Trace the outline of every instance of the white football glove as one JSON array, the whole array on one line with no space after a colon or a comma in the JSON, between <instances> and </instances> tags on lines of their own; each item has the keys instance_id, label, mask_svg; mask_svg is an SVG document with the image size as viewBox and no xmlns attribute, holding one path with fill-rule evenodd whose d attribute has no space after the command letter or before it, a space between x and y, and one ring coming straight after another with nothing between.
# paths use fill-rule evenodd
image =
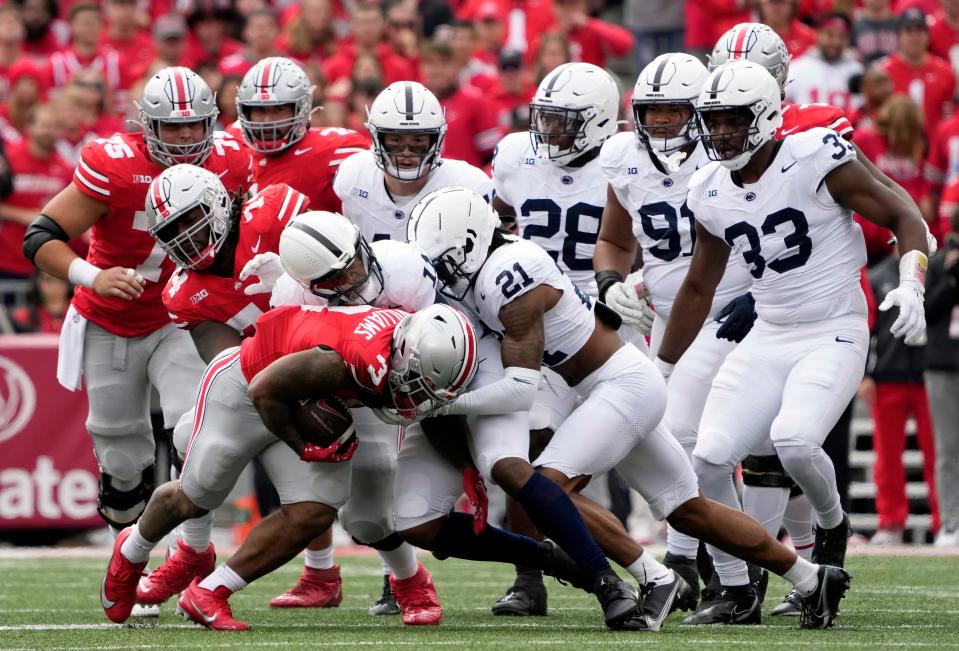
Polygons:
<instances>
[{"instance_id":1,"label":"white football glove","mask_svg":"<svg viewBox=\"0 0 959 651\"><path fill-rule=\"evenodd\" d=\"M903 281L897 288L888 293L879 308L880 311L886 311L895 306L899 306L899 316L890 328L890 332L894 337L902 338L907 345L914 346L924 345L926 341L926 326L924 309L923 286L916 281Z\"/></svg>"},{"instance_id":2,"label":"white football glove","mask_svg":"<svg viewBox=\"0 0 959 651\"><path fill-rule=\"evenodd\" d=\"M272 252L258 254L249 261L240 272L238 279L240 283L253 276L259 277L259 282L250 285L244 289L244 294L249 295L272 292L277 281L284 271L279 255Z\"/></svg>"},{"instance_id":3,"label":"white football glove","mask_svg":"<svg viewBox=\"0 0 959 651\"><path fill-rule=\"evenodd\" d=\"M614 284L606 291L604 303L620 315L624 324L635 326L645 337L650 335L655 314L648 299L648 294L643 283L642 270L629 274L623 282Z\"/></svg>"}]
</instances>

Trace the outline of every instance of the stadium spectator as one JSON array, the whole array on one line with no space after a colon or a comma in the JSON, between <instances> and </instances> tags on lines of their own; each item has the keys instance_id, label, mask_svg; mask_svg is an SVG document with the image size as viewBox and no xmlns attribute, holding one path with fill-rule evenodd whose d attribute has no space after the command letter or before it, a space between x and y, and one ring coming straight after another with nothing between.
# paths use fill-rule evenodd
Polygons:
<instances>
[{"instance_id":1,"label":"stadium spectator","mask_svg":"<svg viewBox=\"0 0 959 651\"><path fill-rule=\"evenodd\" d=\"M188 24L190 28L186 56L187 66L199 72L198 67L202 64L212 63L217 66L221 60L243 50L243 43L231 38L228 33L229 25L235 15L227 0L204 0L196 3L196 8L188 15Z\"/></svg>"},{"instance_id":2,"label":"stadium spectator","mask_svg":"<svg viewBox=\"0 0 959 651\"><path fill-rule=\"evenodd\" d=\"M31 59L22 59L9 68L9 87L6 100L0 108L0 135L6 143L16 143L21 140L25 131L29 112L41 97L43 73L37 64Z\"/></svg>"},{"instance_id":3,"label":"stadium spectator","mask_svg":"<svg viewBox=\"0 0 959 651\"><path fill-rule=\"evenodd\" d=\"M874 425L873 444L876 457L873 473L876 490L876 507L880 527L870 543L878 545L901 544L909 510L902 457L905 448L907 420L911 415L915 422L917 438L923 457L923 473L928 489L928 500L934 532L940 527L935 478L935 445L928 402L923 381L925 354L923 346L909 346L889 333L889 329L898 315L894 311L876 312L871 339L871 350L866 375L860 388L860 395L872 409ZM868 271L870 285L879 304L899 283L899 259L895 252Z\"/></svg>"},{"instance_id":4,"label":"stadium spectator","mask_svg":"<svg viewBox=\"0 0 959 651\"><path fill-rule=\"evenodd\" d=\"M634 45L633 35L624 28L589 16L587 12L587 0L554 0L554 11L556 19L555 31L563 35L570 41L572 52L572 60L590 63L604 68L609 56L624 57L632 53Z\"/></svg>"},{"instance_id":5,"label":"stadium spectator","mask_svg":"<svg viewBox=\"0 0 959 651\"><path fill-rule=\"evenodd\" d=\"M933 133L926 172L929 192L928 209L929 214L939 215L937 233L942 234L949 231L953 212L956 207L951 199L947 201L942 187L954 186L959 178L959 115L952 115L940 123ZM954 189L949 194L955 194Z\"/></svg>"},{"instance_id":6,"label":"stadium spectator","mask_svg":"<svg viewBox=\"0 0 959 651\"><path fill-rule=\"evenodd\" d=\"M868 64L876 60L894 53L898 48L898 39L899 21L892 9L891 0L864 0L862 9L858 14L853 24L852 39L853 46L859 53L864 63Z\"/></svg>"},{"instance_id":7,"label":"stadium spectator","mask_svg":"<svg viewBox=\"0 0 959 651\"><path fill-rule=\"evenodd\" d=\"M137 71L144 70L154 56L152 40L148 31L144 30L140 24L136 0L107 0L103 3L106 27L100 37L100 49L109 49L122 53L124 66L128 66Z\"/></svg>"},{"instance_id":8,"label":"stadium spectator","mask_svg":"<svg viewBox=\"0 0 959 651\"><path fill-rule=\"evenodd\" d=\"M850 121L856 129L867 127L874 124L879 111L884 104L894 93L891 80L884 68L874 63L866 69L860 81L860 92L864 101L862 105L846 114Z\"/></svg>"},{"instance_id":9,"label":"stadium spectator","mask_svg":"<svg viewBox=\"0 0 959 651\"><path fill-rule=\"evenodd\" d=\"M125 130L123 120L114 116L103 114L105 84L96 75L95 71L86 71L77 74L71 84L60 90L52 101L58 116L60 129L56 147L58 152L72 168L79 163L80 151L85 144L99 137L107 137L116 132ZM130 110L130 116L135 118L135 110ZM131 108L135 108L131 101Z\"/></svg>"},{"instance_id":10,"label":"stadium spectator","mask_svg":"<svg viewBox=\"0 0 959 651\"><path fill-rule=\"evenodd\" d=\"M386 32L387 40L393 51L401 57L413 63L418 73L418 65L419 55L418 46L421 30L421 21L417 11L417 3L412 0L400 0L389 4L386 12L387 28Z\"/></svg>"},{"instance_id":11,"label":"stadium spectator","mask_svg":"<svg viewBox=\"0 0 959 651\"><path fill-rule=\"evenodd\" d=\"M153 47L154 55L152 59L137 76L142 79L165 67L186 65L188 62L186 58L186 48L188 31L186 23L182 16L175 14L166 14L158 18L153 24Z\"/></svg>"},{"instance_id":12,"label":"stadium spectator","mask_svg":"<svg viewBox=\"0 0 959 651\"><path fill-rule=\"evenodd\" d=\"M534 72L534 81L537 86L550 72L560 65L572 60L570 42L564 36L554 33L543 34L537 46L533 68Z\"/></svg>"},{"instance_id":13,"label":"stadium spectator","mask_svg":"<svg viewBox=\"0 0 959 651\"><path fill-rule=\"evenodd\" d=\"M506 16L498 3L493 0L489 0L477 7L472 24L475 30L476 38L476 51L472 54L483 63L494 65L499 52L504 46L506 34Z\"/></svg>"},{"instance_id":14,"label":"stadium spectator","mask_svg":"<svg viewBox=\"0 0 959 651\"><path fill-rule=\"evenodd\" d=\"M918 203L925 193L924 166L927 146L924 134L923 117L921 107L906 95L896 94L887 100L879 110L874 127L865 127L857 130L852 139L872 162L889 177L909 192L910 196Z\"/></svg>"},{"instance_id":15,"label":"stadium spectator","mask_svg":"<svg viewBox=\"0 0 959 651\"><path fill-rule=\"evenodd\" d=\"M21 244L27 227L38 215L41 209L52 197L69 184L72 177L72 170L55 149L59 119L54 109L47 105L37 105L30 110L26 124L26 137L19 142L9 146L6 152L13 178L13 193L0 204L0 278L29 278L34 272L33 264L21 253Z\"/></svg>"},{"instance_id":16,"label":"stadium spectator","mask_svg":"<svg viewBox=\"0 0 959 651\"><path fill-rule=\"evenodd\" d=\"M349 105L350 111L345 127L368 135L368 131L365 126L368 117L366 110L384 88L381 81L377 79L368 78L354 81L352 91L349 97Z\"/></svg>"},{"instance_id":17,"label":"stadium spectator","mask_svg":"<svg viewBox=\"0 0 959 651\"><path fill-rule=\"evenodd\" d=\"M959 69L959 0L940 0L941 9L933 15L930 27L930 52L948 61L954 70Z\"/></svg>"},{"instance_id":18,"label":"stadium spectator","mask_svg":"<svg viewBox=\"0 0 959 651\"><path fill-rule=\"evenodd\" d=\"M460 84L473 86L482 91L486 91L496 82L496 59L502 47L502 40L498 37L492 40L492 49L487 50L477 38L478 30L473 23L456 19L450 26L450 30L442 29L437 31L436 39L447 39L452 49L455 63L459 71L458 79ZM488 21L478 20L477 25L484 25ZM497 8L496 4L491 2L490 7Z\"/></svg>"},{"instance_id":19,"label":"stadium spectator","mask_svg":"<svg viewBox=\"0 0 959 651\"><path fill-rule=\"evenodd\" d=\"M0 103L6 99L9 88L10 71L13 65L24 57L23 45L24 37L24 30L18 14L16 8L11 5L0 6Z\"/></svg>"},{"instance_id":20,"label":"stadium spectator","mask_svg":"<svg viewBox=\"0 0 959 651\"><path fill-rule=\"evenodd\" d=\"M417 80L417 74L413 63L404 59L394 52L388 43L384 41L385 24L381 11L377 5L358 5L353 10L350 21L352 40L342 41L338 44L336 53L323 63L323 73L331 84L341 79L348 78L358 55L363 52L371 53L378 58L382 67L384 80L387 84L403 80Z\"/></svg>"},{"instance_id":21,"label":"stadium spectator","mask_svg":"<svg viewBox=\"0 0 959 651\"><path fill-rule=\"evenodd\" d=\"M783 39L792 58L797 59L803 55L809 49L815 45L817 40L815 31L800 21L797 16L797 0L759 0L758 7L759 21L768 25Z\"/></svg>"},{"instance_id":22,"label":"stadium spectator","mask_svg":"<svg viewBox=\"0 0 959 651\"><path fill-rule=\"evenodd\" d=\"M917 9L909 9L901 15L899 31L900 50L881 61L892 81L895 91L906 94L923 107L927 133L934 133L942 117L951 111L955 87L955 77L948 63L944 60L928 52L929 42L929 30L924 13Z\"/></svg>"},{"instance_id":23,"label":"stadium spectator","mask_svg":"<svg viewBox=\"0 0 959 651\"><path fill-rule=\"evenodd\" d=\"M226 127L233 124L238 118L236 103L237 91L242 80L242 76L232 75L225 75L222 79L216 93L216 99L219 112L217 120L217 129L222 130Z\"/></svg>"},{"instance_id":24,"label":"stadium spectator","mask_svg":"<svg viewBox=\"0 0 959 651\"><path fill-rule=\"evenodd\" d=\"M336 36L334 26L334 12L331 0L304 0L299 3L299 11L285 26L279 40L278 47L285 55L302 63L314 58L325 59L334 54L336 50Z\"/></svg>"},{"instance_id":25,"label":"stadium spectator","mask_svg":"<svg viewBox=\"0 0 959 651\"><path fill-rule=\"evenodd\" d=\"M498 62L498 78L489 95L496 107L498 124L504 133L527 130L529 126L529 104L535 93L537 86L532 81L529 69L525 65L522 53L505 50L500 55Z\"/></svg>"},{"instance_id":26,"label":"stadium spectator","mask_svg":"<svg viewBox=\"0 0 959 651\"><path fill-rule=\"evenodd\" d=\"M281 55L276 46L280 31L279 21L273 10L269 8L260 8L251 12L246 18L243 29L243 40L245 47L240 51L221 59L220 66L220 71L224 76L235 75L242 76L260 60L267 57Z\"/></svg>"},{"instance_id":27,"label":"stadium spectator","mask_svg":"<svg viewBox=\"0 0 959 651\"><path fill-rule=\"evenodd\" d=\"M502 134L497 124L495 111L491 111L486 98L474 88L459 86L457 79L458 71L454 62L452 49L448 43L433 41L423 44L421 55L421 64L424 84L439 100L446 114L447 132L443 142L442 156L465 161L477 167L485 167L492 158L493 151Z\"/></svg>"},{"instance_id":28,"label":"stadium spectator","mask_svg":"<svg viewBox=\"0 0 959 651\"><path fill-rule=\"evenodd\" d=\"M57 19L59 8L58 0L14 0L13 4L20 9L20 15L25 31L24 51L29 55L43 58L48 57L68 44L69 40L69 31L64 23Z\"/></svg>"},{"instance_id":29,"label":"stadium spectator","mask_svg":"<svg viewBox=\"0 0 959 651\"><path fill-rule=\"evenodd\" d=\"M507 32L504 46L527 54L535 49L534 42L543 34L551 30L555 25L554 0L493 0L499 5L501 15L506 17ZM465 0L456 13L459 18L471 21L476 20L480 8L490 0ZM424 30L426 34L430 34L429 30Z\"/></svg>"},{"instance_id":30,"label":"stadium spectator","mask_svg":"<svg viewBox=\"0 0 959 651\"><path fill-rule=\"evenodd\" d=\"M682 51L685 37L684 20L684 3L673 0L625 0L623 23L633 33L636 44L634 50L635 70L640 71L657 56L662 53Z\"/></svg>"},{"instance_id":31,"label":"stadium spectator","mask_svg":"<svg viewBox=\"0 0 959 651\"><path fill-rule=\"evenodd\" d=\"M721 35L738 23L751 21L751 2L744 0L708 0L700 1L690 0L685 3L685 14L686 30L685 34L686 50L704 59L711 51Z\"/></svg>"},{"instance_id":32,"label":"stadium spectator","mask_svg":"<svg viewBox=\"0 0 959 651\"><path fill-rule=\"evenodd\" d=\"M863 67L849 47L850 20L844 14L828 13L820 19L816 33L817 45L789 65L790 80L785 89L787 101L799 104L822 103L833 105L848 113L853 107L853 97L850 91L850 81L863 73Z\"/></svg>"},{"instance_id":33,"label":"stadium spectator","mask_svg":"<svg viewBox=\"0 0 959 651\"><path fill-rule=\"evenodd\" d=\"M15 332L24 333L59 334L73 294L73 289L69 282L39 270L34 277L28 304L13 310L10 315Z\"/></svg>"},{"instance_id":34,"label":"stadium spectator","mask_svg":"<svg viewBox=\"0 0 959 651\"><path fill-rule=\"evenodd\" d=\"M926 365L925 378L934 425L937 457L936 468L936 479L941 511L941 527L935 542L937 547L959 548L959 403L956 399L959 394L959 214L954 210L950 216L952 228L946 237L945 245L941 251L931 257L926 282L926 298L925 302L927 325ZM950 195L959 191L959 186L952 184L945 192Z\"/></svg>"}]
</instances>

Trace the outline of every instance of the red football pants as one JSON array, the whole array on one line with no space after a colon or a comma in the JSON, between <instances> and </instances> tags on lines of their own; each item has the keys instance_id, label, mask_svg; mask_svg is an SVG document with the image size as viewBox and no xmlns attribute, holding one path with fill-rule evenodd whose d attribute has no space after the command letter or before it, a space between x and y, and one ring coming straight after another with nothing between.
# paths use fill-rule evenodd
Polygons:
<instances>
[{"instance_id":1,"label":"red football pants","mask_svg":"<svg viewBox=\"0 0 959 651\"><path fill-rule=\"evenodd\" d=\"M873 444L876 456L874 479L877 488L876 505L880 528L887 529L904 528L909 510L905 487L905 474L903 461L906 439L905 429L908 416L912 415L916 423L918 443L923 455L923 475L928 488L928 499L934 532L939 529L939 513L935 477L935 445L930 413L924 384L877 384L877 398L873 413L874 427Z\"/></svg>"}]
</instances>

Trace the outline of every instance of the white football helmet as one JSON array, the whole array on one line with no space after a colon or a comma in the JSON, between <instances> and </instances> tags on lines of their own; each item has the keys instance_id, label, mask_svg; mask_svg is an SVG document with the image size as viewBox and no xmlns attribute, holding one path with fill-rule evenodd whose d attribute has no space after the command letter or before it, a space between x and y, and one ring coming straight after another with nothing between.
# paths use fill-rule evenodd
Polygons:
<instances>
[{"instance_id":1,"label":"white football helmet","mask_svg":"<svg viewBox=\"0 0 959 651\"><path fill-rule=\"evenodd\" d=\"M634 88L632 107L637 135L642 146L663 153L673 152L698 138L694 109L704 81L709 73L705 66L694 56L684 53L666 53L657 57L641 71ZM650 133L651 126L645 122L646 108L652 104L680 104L688 106L690 113L689 119L679 132L673 137L656 137Z\"/></svg>"},{"instance_id":2,"label":"white football helmet","mask_svg":"<svg viewBox=\"0 0 959 651\"><path fill-rule=\"evenodd\" d=\"M403 319L394 329L388 378L394 408L400 413L424 414L452 401L465 389L475 374L478 364L477 344L475 331L467 319L457 310L446 304L434 304Z\"/></svg>"},{"instance_id":3,"label":"white football helmet","mask_svg":"<svg viewBox=\"0 0 959 651\"><path fill-rule=\"evenodd\" d=\"M436 271L441 293L456 300L462 300L487 257L495 231L500 222L498 214L483 198L471 190L460 186L451 186L434 191L422 199L413 209L408 225L407 239L418 246L430 260Z\"/></svg>"},{"instance_id":4,"label":"white football helmet","mask_svg":"<svg viewBox=\"0 0 959 651\"><path fill-rule=\"evenodd\" d=\"M140 101L136 103L141 127L147 148L153 160L162 166L171 166L179 164L203 165L212 150L214 126L218 113L214 94L204 80L190 69L183 67L168 67L162 69L146 82L141 93ZM204 131L202 139L194 143L181 144L164 142L160 135L160 124L174 124L193 123L203 121Z\"/></svg>"},{"instance_id":5,"label":"white football helmet","mask_svg":"<svg viewBox=\"0 0 959 651\"><path fill-rule=\"evenodd\" d=\"M281 233L279 247L281 263L288 274L315 295L325 299L331 304L354 305L371 304L383 291L383 276L381 268L368 244L355 225L342 215L323 211L308 211L293 218Z\"/></svg>"},{"instance_id":6,"label":"white football helmet","mask_svg":"<svg viewBox=\"0 0 959 651\"><path fill-rule=\"evenodd\" d=\"M400 81L392 84L382 91L367 109L368 120L365 125L372 137L374 159L378 167L391 176L401 181L411 181L421 178L437 167L441 162L440 152L447 128L444 110L433 93L420 83L409 81ZM427 135L430 143L424 147L410 145L392 152L383 139L387 134L400 135ZM420 160L416 167L397 166L397 158ZM407 150L411 153L403 156L398 155Z\"/></svg>"},{"instance_id":7,"label":"white football helmet","mask_svg":"<svg viewBox=\"0 0 959 651\"><path fill-rule=\"evenodd\" d=\"M312 109L312 95L314 87L303 70L293 60L282 57L269 57L259 61L244 76L238 89L236 99L237 111L244 139L251 148L262 154L276 154L298 143L309 131ZM250 118L253 107L292 105L294 109L293 116L288 119L256 122Z\"/></svg>"},{"instance_id":8,"label":"white football helmet","mask_svg":"<svg viewBox=\"0 0 959 651\"><path fill-rule=\"evenodd\" d=\"M705 81L697 105L696 113L703 143L710 160L720 161L729 170L738 170L745 166L759 147L773 139L782 122L780 91L777 82L764 67L748 61L736 60L730 61L713 71ZM749 116L749 126L742 131L715 135L709 129L709 114L712 112L738 110ZM742 137L743 142L741 152L731 156L724 154L720 151L731 141Z\"/></svg>"},{"instance_id":9,"label":"white football helmet","mask_svg":"<svg viewBox=\"0 0 959 651\"><path fill-rule=\"evenodd\" d=\"M167 168L152 181L148 190L145 205L150 233L176 265L185 269L202 269L209 266L230 232L232 213L232 199L218 176L202 167L182 164Z\"/></svg>"},{"instance_id":10,"label":"white football helmet","mask_svg":"<svg viewBox=\"0 0 959 651\"><path fill-rule=\"evenodd\" d=\"M763 67L774 77L782 93L785 87L791 57L783 40L771 27L762 23L747 23L738 23L719 38L709 58L708 69L711 71L730 60L745 60L758 64Z\"/></svg>"},{"instance_id":11,"label":"white football helmet","mask_svg":"<svg viewBox=\"0 0 959 651\"><path fill-rule=\"evenodd\" d=\"M558 67L546 76L540 84L530 104L530 134L533 148L540 160L548 160L559 165L565 165L585 152L599 146L617 132L620 96L618 86L608 72L594 65L586 63L566 63ZM565 146L554 144L557 139L569 140Z\"/></svg>"}]
</instances>

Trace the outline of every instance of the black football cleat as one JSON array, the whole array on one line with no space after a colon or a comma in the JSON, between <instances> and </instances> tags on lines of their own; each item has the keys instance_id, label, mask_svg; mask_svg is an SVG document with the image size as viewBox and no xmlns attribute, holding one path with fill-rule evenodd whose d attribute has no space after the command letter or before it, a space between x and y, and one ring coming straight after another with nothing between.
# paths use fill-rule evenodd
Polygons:
<instances>
[{"instance_id":1,"label":"black football cleat","mask_svg":"<svg viewBox=\"0 0 959 651\"><path fill-rule=\"evenodd\" d=\"M771 611L770 615L775 617L786 616L799 616L801 611L801 595L794 589L785 596L782 602Z\"/></svg>"},{"instance_id":2,"label":"black football cleat","mask_svg":"<svg viewBox=\"0 0 959 651\"><path fill-rule=\"evenodd\" d=\"M593 592L596 596L603 610L606 626L612 630L635 630L645 626L645 621L641 614L641 605L637 594L629 584L622 580L614 572L597 578L593 586Z\"/></svg>"},{"instance_id":3,"label":"black football cleat","mask_svg":"<svg viewBox=\"0 0 959 651\"><path fill-rule=\"evenodd\" d=\"M547 616L547 591L541 580L538 582L531 580L522 581L522 577L517 577L516 583L507 590L506 594L492 605L491 609L493 616L516 616L520 617L535 616Z\"/></svg>"},{"instance_id":4,"label":"black football cleat","mask_svg":"<svg viewBox=\"0 0 959 651\"><path fill-rule=\"evenodd\" d=\"M667 552L665 556L663 564L685 580L689 588L689 590L682 602L676 602L675 609L686 611L695 609L699 601L701 592L700 588L698 567L695 559L690 559Z\"/></svg>"},{"instance_id":5,"label":"black football cleat","mask_svg":"<svg viewBox=\"0 0 959 651\"><path fill-rule=\"evenodd\" d=\"M724 587L714 600L701 603L698 609L684 620L683 624L694 625L717 624L761 624L761 605L754 585L749 584L744 586Z\"/></svg>"},{"instance_id":6,"label":"black football cleat","mask_svg":"<svg viewBox=\"0 0 959 651\"><path fill-rule=\"evenodd\" d=\"M825 529L817 526L814 546L812 554L812 562L815 564L843 568L848 540L851 534L848 515L844 514L841 524L831 529Z\"/></svg>"},{"instance_id":7,"label":"black football cleat","mask_svg":"<svg viewBox=\"0 0 959 651\"><path fill-rule=\"evenodd\" d=\"M851 575L842 568L830 566L820 566L818 572L818 587L809 595L801 598L800 627L810 629L826 629L832 625L839 611L839 603L844 597L851 584Z\"/></svg>"},{"instance_id":8,"label":"black football cleat","mask_svg":"<svg viewBox=\"0 0 959 651\"><path fill-rule=\"evenodd\" d=\"M391 591L389 580L389 575L384 575L384 586L381 595L368 609L368 614L372 616L389 616L401 614L401 611Z\"/></svg>"},{"instance_id":9,"label":"black football cleat","mask_svg":"<svg viewBox=\"0 0 959 651\"><path fill-rule=\"evenodd\" d=\"M690 597L691 589L685 580L674 571L672 571L674 581L668 584L648 583L640 587L642 612L646 623L645 630L658 631L669 614L679 608L678 603L695 605L695 601L691 601ZM690 610L691 606L683 609Z\"/></svg>"},{"instance_id":10,"label":"black football cleat","mask_svg":"<svg viewBox=\"0 0 959 651\"><path fill-rule=\"evenodd\" d=\"M593 581L584 573L570 556L552 541L547 540L539 543L545 558L545 565L542 569L543 574L554 577L561 583L567 584L592 594L594 585Z\"/></svg>"}]
</instances>

